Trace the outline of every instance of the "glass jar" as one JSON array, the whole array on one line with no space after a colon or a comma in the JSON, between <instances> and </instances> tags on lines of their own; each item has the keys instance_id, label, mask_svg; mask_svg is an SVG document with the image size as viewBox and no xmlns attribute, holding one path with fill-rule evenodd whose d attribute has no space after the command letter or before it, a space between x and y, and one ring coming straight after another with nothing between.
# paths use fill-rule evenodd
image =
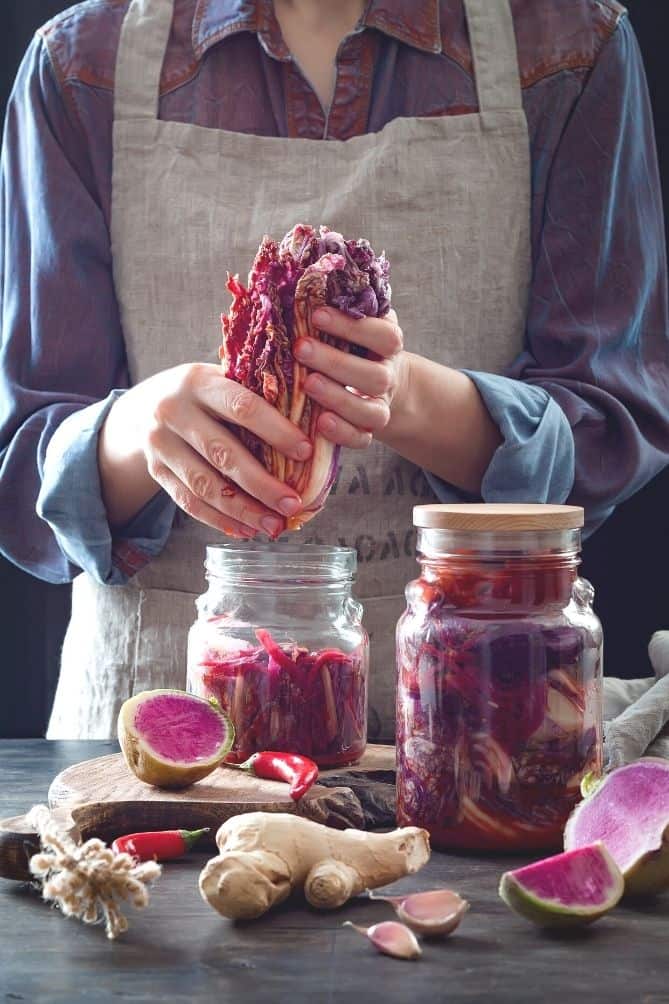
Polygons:
<instances>
[{"instance_id":1,"label":"glass jar","mask_svg":"<svg viewBox=\"0 0 669 1004\"><path fill-rule=\"evenodd\" d=\"M602 772L602 631L591 605L594 593L590 584L577 576L583 510L577 507L529 505L431 505L414 508L421 573L406 589L408 607L398 623L397 798L399 824L426 827L434 847L446 849L523 850L561 847L565 821L580 796L580 781L587 772Z\"/></svg>"},{"instance_id":2,"label":"glass jar","mask_svg":"<svg viewBox=\"0 0 669 1004\"><path fill-rule=\"evenodd\" d=\"M229 760L240 763L255 752L265 750L296 752L313 758L321 768L352 764L362 756L366 745L369 639L361 623L363 607L350 596L356 569L355 550L331 546L251 543L245 545L208 547L205 564L209 590L197 600L198 619L190 630L188 644L188 688L197 695L216 698L231 718L237 733Z\"/></svg>"}]
</instances>

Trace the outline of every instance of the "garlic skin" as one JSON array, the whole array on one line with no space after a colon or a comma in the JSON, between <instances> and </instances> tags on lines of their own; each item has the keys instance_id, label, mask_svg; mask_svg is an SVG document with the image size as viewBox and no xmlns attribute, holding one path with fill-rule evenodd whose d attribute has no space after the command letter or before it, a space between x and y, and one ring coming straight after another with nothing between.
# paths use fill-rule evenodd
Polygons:
<instances>
[{"instance_id":1,"label":"garlic skin","mask_svg":"<svg viewBox=\"0 0 669 1004\"><path fill-rule=\"evenodd\" d=\"M348 926L369 939L379 952L398 959L407 960L414 960L422 955L422 951L412 931L404 925L394 921L386 921L367 928L361 927L347 920L343 926Z\"/></svg>"},{"instance_id":2,"label":"garlic skin","mask_svg":"<svg viewBox=\"0 0 669 1004\"><path fill-rule=\"evenodd\" d=\"M369 899L385 901L393 905L399 919L414 931L426 937L448 936L458 927L464 915L470 909L470 904L456 893L447 889L441 889L410 894L403 896L379 896L368 890Z\"/></svg>"}]
</instances>

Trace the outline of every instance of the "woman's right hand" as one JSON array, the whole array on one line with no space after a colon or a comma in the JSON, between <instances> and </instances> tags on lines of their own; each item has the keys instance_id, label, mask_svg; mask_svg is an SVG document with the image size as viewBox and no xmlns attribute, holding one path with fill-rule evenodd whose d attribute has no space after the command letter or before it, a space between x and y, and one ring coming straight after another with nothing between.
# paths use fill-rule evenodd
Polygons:
<instances>
[{"instance_id":1,"label":"woman's right hand","mask_svg":"<svg viewBox=\"0 0 669 1004\"><path fill-rule=\"evenodd\" d=\"M288 457L303 461L309 458L313 446L301 431L260 396L225 377L220 366L195 362L165 370L135 385L115 401L100 432L98 458L103 497L111 526L123 526L155 495L157 485L163 488L183 511L229 536L249 538L260 531L276 538L285 527L285 517L297 514L303 508L299 494L271 475L252 455L223 422L245 428Z\"/></svg>"}]
</instances>

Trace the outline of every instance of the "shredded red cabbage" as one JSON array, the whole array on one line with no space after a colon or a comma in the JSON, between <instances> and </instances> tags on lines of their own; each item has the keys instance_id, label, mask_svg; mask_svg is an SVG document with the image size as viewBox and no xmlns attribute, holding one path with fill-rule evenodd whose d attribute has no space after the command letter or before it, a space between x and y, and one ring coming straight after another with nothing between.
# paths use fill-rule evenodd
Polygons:
<instances>
[{"instance_id":1,"label":"shredded red cabbage","mask_svg":"<svg viewBox=\"0 0 669 1004\"><path fill-rule=\"evenodd\" d=\"M398 817L401 824L427 827L434 846L484 849L560 847L563 825L580 796L579 783L585 772L601 770L601 738L599 672L601 638L596 631L565 616L571 581L548 568L531 571L438 576L428 582L422 578L409 586L409 608L398 628ZM510 617L515 605L522 613Z\"/></svg>"},{"instance_id":2,"label":"shredded red cabbage","mask_svg":"<svg viewBox=\"0 0 669 1004\"><path fill-rule=\"evenodd\" d=\"M323 768L355 763L362 755L366 745L367 719L367 650L362 646L348 654L333 648L315 652L302 647L281 645L265 630L257 630L258 647L239 642L236 648L226 642L224 648L205 650L195 665L193 675L196 691L201 696L216 699L231 718L236 730L235 743L228 758L232 762L242 762L255 752L270 749L307 755Z\"/></svg>"},{"instance_id":3,"label":"shredded red cabbage","mask_svg":"<svg viewBox=\"0 0 669 1004\"><path fill-rule=\"evenodd\" d=\"M364 350L326 335L313 326L312 315L319 306L328 305L340 309L355 318L386 315L390 307L389 263L383 254L378 257L366 240L348 240L323 226L319 230L299 224L278 243L265 236L249 274L248 287L243 286L238 276L229 277L227 285L234 298L228 314L222 316L223 340L220 354L226 375L260 395L301 428L315 446L310 460L303 463L287 458L244 429L238 431L243 442L271 473L294 488L302 496L304 511L288 520L288 528L299 528L321 510L337 475L340 449L315 433L321 408L302 391L307 371L293 356L292 347L298 338L307 336L336 344L339 349L364 354Z\"/></svg>"}]
</instances>

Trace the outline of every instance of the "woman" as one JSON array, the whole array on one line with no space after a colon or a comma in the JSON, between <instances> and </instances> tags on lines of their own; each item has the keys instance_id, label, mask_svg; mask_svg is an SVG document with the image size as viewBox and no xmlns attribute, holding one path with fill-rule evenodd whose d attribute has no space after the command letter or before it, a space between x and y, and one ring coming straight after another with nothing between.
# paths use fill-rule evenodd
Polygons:
<instances>
[{"instance_id":1,"label":"woman","mask_svg":"<svg viewBox=\"0 0 669 1004\"><path fill-rule=\"evenodd\" d=\"M393 630L414 565L410 507L417 499L568 500L585 505L591 529L666 463L669 441L666 273L658 179L644 75L631 27L617 0L371 0L324 4L311 0L135 0L113 4L88 0L45 26L27 52L10 106L3 163L5 396L2 548L17 563L52 582L77 577L50 737L111 736L119 704L135 690L184 683L184 639L203 580L204 542L273 531L281 517L299 509L300 498L258 466L228 427L245 426L289 456L305 457L312 445L263 401L226 381L216 363L217 313L226 307L224 271L246 271L263 232L280 237L297 222L321 223L386 249L391 260L395 313L389 319L352 321L329 310L321 329L372 350L369 360L303 341L298 354L312 371L306 391L326 408L319 431L347 448L338 488L305 537L356 545L360 560L359 588L372 638L372 735L393 734Z\"/></svg>"}]
</instances>

